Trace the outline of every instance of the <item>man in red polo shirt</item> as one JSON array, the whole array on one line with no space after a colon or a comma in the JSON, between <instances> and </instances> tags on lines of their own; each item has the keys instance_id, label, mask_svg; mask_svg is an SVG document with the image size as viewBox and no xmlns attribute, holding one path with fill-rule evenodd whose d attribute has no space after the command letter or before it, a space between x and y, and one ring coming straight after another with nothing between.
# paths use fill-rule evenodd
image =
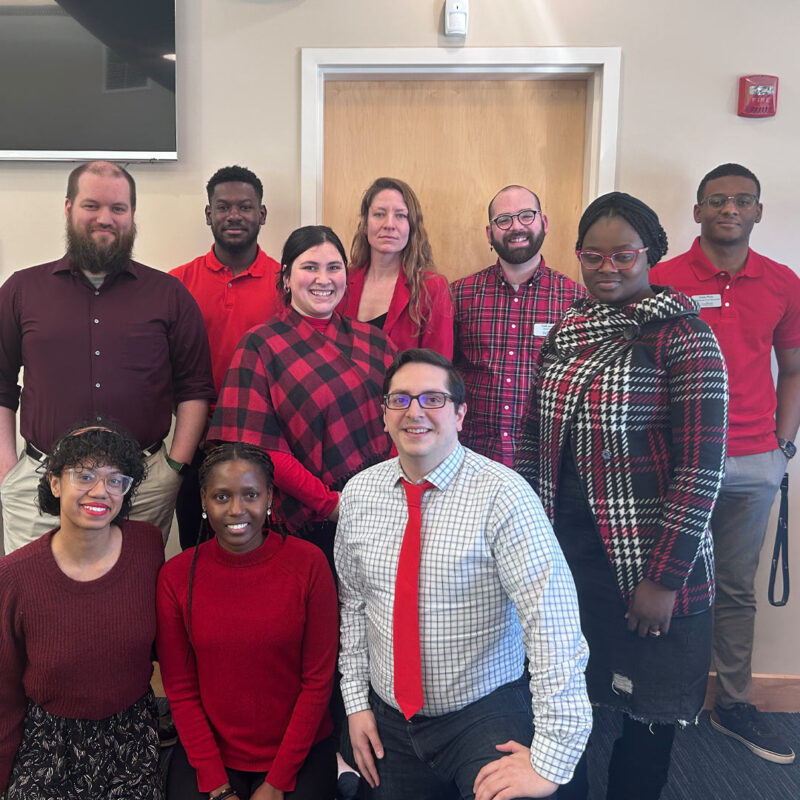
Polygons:
<instances>
[{"instance_id":1,"label":"man in red polo shirt","mask_svg":"<svg viewBox=\"0 0 800 800\"><path fill-rule=\"evenodd\" d=\"M280 265L260 248L257 242L260 229L265 223L267 210L263 202L263 185L257 176L248 169L238 166L220 168L207 183L208 204L205 208L206 223L210 226L214 242L209 252L171 271L188 289L200 307L208 336L211 353L214 383L218 393L235 349L244 333L252 327L265 321L276 312L277 284ZM195 463L183 480L176 509L182 548L195 544L200 524L200 502Z\"/></svg>"},{"instance_id":2,"label":"man in red polo shirt","mask_svg":"<svg viewBox=\"0 0 800 800\"><path fill-rule=\"evenodd\" d=\"M693 297L701 308L701 317L709 324L718 338L729 372L729 426L726 473L711 521L715 545L716 585L713 650L718 677L716 703L710 720L715 729L742 742L756 755L777 763L791 763L796 754L773 732L754 706L748 703L752 683L751 659L756 606L754 580L770 511L788 460L796 453L793 441L800 423L800 279L794 271L749 249L751 228L762 219L759 179L749 170L737 164L723 164L707 174L699 185L693 219L700 224L700 235L687 253L655 266L650 273L651 284L670 285ZM774 348L778 366L777 392L771 375L771 353Z\"/></svg>"}]
</instances>

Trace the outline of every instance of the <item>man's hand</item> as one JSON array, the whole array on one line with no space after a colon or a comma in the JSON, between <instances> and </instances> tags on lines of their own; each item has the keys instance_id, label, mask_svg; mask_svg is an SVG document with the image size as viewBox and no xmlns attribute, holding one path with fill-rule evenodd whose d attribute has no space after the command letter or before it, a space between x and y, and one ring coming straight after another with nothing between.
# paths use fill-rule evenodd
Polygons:
<instances>
[{"instance_id":1,"label":"man's hand","mask_svg":"<svg viewBox=\"0 0 800 800\"><path fill-rule=\"evenodd\" d=\"M510 741L496 746L496 750L509 754L485 765L479 772L474 783L475 800L510 800L521 797L540 798L548 797L558 790L558 785L540 776L534 769L530 761L530 748L510 739Z\"/></svg>"},{"instance_id":2,"label":"man's hand","mask_svg":"<svg viewBox=\"0 0 800 800\"><path fill-rule=\"evenodd\" d=\"M371 788L375 788L380 782L374 757L383 758L384 752L373 713L370 709L348 715L349 733L357 768Z\"/></svg>"},{"instance_id":3,"label":"man's hand","mask_svg":"<svg viewBox=\"0 0 800 800\"><path fill-rule=\"evenodd\" d=\"M644 579L638 585L629 604L628 611L625 616L628 630L632 632L637 632L640 637L666 635L669 630L675 601L676 591L660 585L648 579Z\"/></svg>"},{"instance_id":4,"label":"man's hand","mask_svg":"<svg viewBox=\"0 0 800 800\"><path fill-rule=\"evenodd\" d=\"M260 784L250 796L251 800L284 800L284 792L274 787L265 780L264 783Z\"/></svg>"},{"instance_id":5,"label":"man's hand","mask_svg":"<svg viewBox=\"0 0 800 800\"><path fill-rule=\"evenodd\" d=\"M327 520L333 522L338 522L339 514L340 500L338 500L333 510L327 515Z\"/></svg>"}]
</instances>

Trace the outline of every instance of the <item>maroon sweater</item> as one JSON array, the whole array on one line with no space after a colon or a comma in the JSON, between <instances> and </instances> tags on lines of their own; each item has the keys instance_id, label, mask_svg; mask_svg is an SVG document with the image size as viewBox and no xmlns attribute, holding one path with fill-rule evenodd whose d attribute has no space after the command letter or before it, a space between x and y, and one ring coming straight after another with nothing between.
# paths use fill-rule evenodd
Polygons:
<instances>
[{"instance_id":1,"label":"maroon sweater","mask_svg":"<svg viewBox=\"0 0 800 800\"><path fill-rule=\"evenodd\" d=\"M331 734L332 726L328 711L338 642L338 615L336 591L329 566L321 550L301 539L270 533L261 548L239 556L223 550L215 539L200 545L194 573L191 615L191 646L187 638L187 606L189 571L194 550L188 550L169 561L161 571L158 587L158 651L163 681L181 741L190 762L197 769L199 791L211 791L228 780L224 767L253 772L267 772L267 782L286 792L294 789L296 776L312 745Z\"/></svg>"},{"instance_id":2,"label":"maroon sweater","mask_svg":"<svg viewBox=\"0 0 800 800\"><path fill-rule=\"evenodd\" d=\"M51 532L0 560L0 792L5 790L20 741L28 698L52 714L73 719L103 719L126 709L147 692L152 672L152 651L156 628L155 597L157 576L164 557L160 530L148 523L129 521L122 524L123 537L121 555L109 572L94 581L80 582L67 577L56 564L50 546Z\"/></svg>"}]
</instances>

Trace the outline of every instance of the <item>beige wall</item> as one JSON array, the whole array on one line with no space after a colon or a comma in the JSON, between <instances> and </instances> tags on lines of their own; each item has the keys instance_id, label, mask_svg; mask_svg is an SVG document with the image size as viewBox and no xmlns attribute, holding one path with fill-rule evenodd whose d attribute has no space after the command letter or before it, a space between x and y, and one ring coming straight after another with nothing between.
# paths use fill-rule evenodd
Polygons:
<instances>
[{"instance_id":1,"label":"beige wall","mask_svg":"<svg viewBox=\"0 0 800 800\"><path fill-rule=\"evenodd\" d=\"M796 215L799 211L797 151L800 128L800 69L795 35L800 28L800 4L793 0L771 0L757 7L747 0L674 0L668 5L630 0L559 0L472 0L467 46L620 46L623 54L617 187L640 196L659 211L676 254L687 248L696 231L690 212L698 179L716 164L732 160L746 163L762 179L765 214L753 237L754 247L797 268ZM441 37L441 0L178 0L179 163L133 166L139 187L139 259L167 269L207 249L210 240L202 216L204 182L218 166L239 162L254 169L265 183L269 216L263 244L276 255L287 232L299 222L299 71L301 47L457 46ZM22 267L54 258L62 251L63 194L68 167L64 164L0 163L0 279ZM759 591L760 610L755 672L800 673L800 587L786 610L773 610L766 605L766 569L762 569ZM779 116L770 120L747 120L734 115L739 74L772 73L781 76ZM794 464L792 529L800 530L800 469ZM800 574L800 550L793 546L794 575Z\"/></svg>"}]
</instances>

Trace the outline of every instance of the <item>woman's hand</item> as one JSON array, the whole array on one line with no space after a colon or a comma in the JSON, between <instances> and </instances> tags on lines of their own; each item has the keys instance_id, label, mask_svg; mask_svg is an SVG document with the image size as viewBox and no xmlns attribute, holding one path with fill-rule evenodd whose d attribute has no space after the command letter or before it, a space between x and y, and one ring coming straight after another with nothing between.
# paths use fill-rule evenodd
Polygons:
<instances>
[{"instance_id":1,"label":"woman's hand","mask_svg":"<svg viewBox=\"0 0 800 800\"><path fill-rule=\"evenodd\" d=\"M258 786L251 796L251 800L284 800L284 792L274 787L266 781Z\"/></svg>"},{"instance_id":2,"label":"woman's hand","mask_svg":"<svg viewBox=\"0 0 800 800\"><path fill-rule=\"evenodd\" d=\"M640 637L652 636L657 637L668 633L675 601L676 591L660 585L648 579L644 579L638 585L629 604L628 610L625 616L628 630L632 632L637 632Z\"/></svg>"},{"instance_id":3,"label":"woman's hand","mask_svg":"<svg viewBox=\"0 0 800 800\"><path fill-rule=\"evenodd\" d=\"M338 522L340 501L338 499L335 508L327 515L327 520L333 522Z\"/></svg>"}]
</instances>

